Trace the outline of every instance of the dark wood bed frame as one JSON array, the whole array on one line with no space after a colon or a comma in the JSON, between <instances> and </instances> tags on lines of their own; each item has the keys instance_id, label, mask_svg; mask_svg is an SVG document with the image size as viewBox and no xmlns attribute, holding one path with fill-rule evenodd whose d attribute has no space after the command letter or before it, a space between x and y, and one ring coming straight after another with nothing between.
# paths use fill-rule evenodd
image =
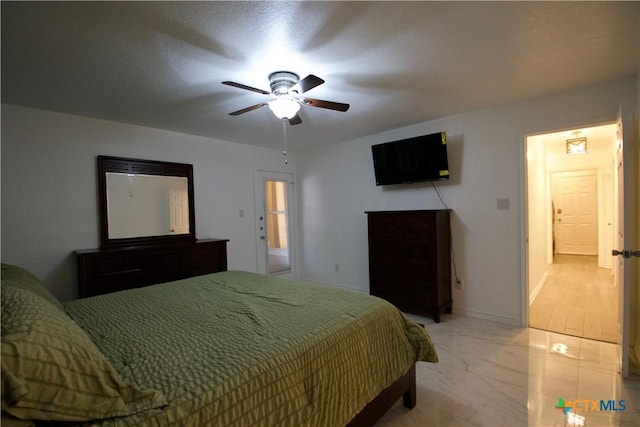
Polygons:
<instances>
[{"instance_id":1,"label":"dark wood bed frame","mask_svg":"<svg viewBox=\"0 0 640 427\"><path fill-rule=\"evenodd\" d=\"M404 406L412 410L416 404L416 372L414 363L405 375L401 377L385 389L362 409L347 425L347 427L371 427L402 397Z\"/></svg>"}]
</instances>

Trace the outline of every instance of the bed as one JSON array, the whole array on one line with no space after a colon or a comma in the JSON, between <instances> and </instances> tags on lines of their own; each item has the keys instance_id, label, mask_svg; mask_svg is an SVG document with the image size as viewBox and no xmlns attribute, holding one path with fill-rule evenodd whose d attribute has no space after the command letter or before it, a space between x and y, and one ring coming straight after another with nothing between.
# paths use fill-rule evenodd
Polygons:
<instances>
[{"instance_id":1,"label":"bed","mask_svg":"<svg viewBox=\"0 0 640 427\"><path fill-rule=\"evenodd\" d=\"M437 362L437 353L426 331L383 300L359 293L239 271L228 271L62 303L56 300L30 272L4 263L2 269L2 425L38 425L42 420L65 425L124 426L317 426L371 425L402 396L405 406L415 406L415 365L417 361Z\"/></svg>"}]
</instances>

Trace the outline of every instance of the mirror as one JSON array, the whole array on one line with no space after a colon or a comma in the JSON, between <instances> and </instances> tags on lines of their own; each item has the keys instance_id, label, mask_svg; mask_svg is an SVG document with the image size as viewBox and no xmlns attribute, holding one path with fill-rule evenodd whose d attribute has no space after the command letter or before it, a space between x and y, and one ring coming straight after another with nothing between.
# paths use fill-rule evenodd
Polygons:
<instances>
[{"instance_id":1,"label":"mirror","mask_svg":"<svg viewBox=\"0 0 640 427\"><path fill-rule=\"evenodd\" d=\"M193 197L193 165L146 160L104 156L98 156L101 227L101 247L122 246L134 246L195 241L195 221Z\"/></svg>"}]
</instances>

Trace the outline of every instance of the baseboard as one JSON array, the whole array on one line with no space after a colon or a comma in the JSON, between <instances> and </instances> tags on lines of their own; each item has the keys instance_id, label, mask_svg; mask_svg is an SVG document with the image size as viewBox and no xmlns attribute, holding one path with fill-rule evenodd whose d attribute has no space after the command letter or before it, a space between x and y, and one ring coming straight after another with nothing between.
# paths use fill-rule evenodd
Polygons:
<instances>
[{"instance_id":1,"label":"baseboard","mask_svg":"<svg viewBox=\"0 0 640 427\"><path fill-rule=\"evenodd\" d=\"M499 323L508 324L518 326L522 326L522 321L518 318L514 318L468 309L462 309L456 306L454 301L453 308L453 313L455 314L492 321ZM314 284L331 287L363 293L369 294L369 289L357 289L338 284L307 279L299 279L302 281ZM432 319L428 319L425 323L433 323ZM414 315L409 317L415 317Z\"/></svg>"},{"instance_id":2,"label":"baseboard","mask_svg":"<svg viewBox=\"0 0 640 427\"><path fill-rule=\"evenodd\" d=\"M455 302L453 305L453 313L469 317L479 318L482 319L492 321L499 323L508 324L518 326L522 326L521 318L513 318L479 311L475 310L467 309L456 307Z\"/></svg>"},{"instance_id":3,"label":"baseboard","mask_svg":"<svg viewBox=\"0 0 640 427\"><path fill-rule=\"evenodd\" d=\"M539 292L540 292L544 284L549 276L549 273L547 269L541 279L530 294L529 299L529 305L532 305Z\"/></svg>"}]
</instances>

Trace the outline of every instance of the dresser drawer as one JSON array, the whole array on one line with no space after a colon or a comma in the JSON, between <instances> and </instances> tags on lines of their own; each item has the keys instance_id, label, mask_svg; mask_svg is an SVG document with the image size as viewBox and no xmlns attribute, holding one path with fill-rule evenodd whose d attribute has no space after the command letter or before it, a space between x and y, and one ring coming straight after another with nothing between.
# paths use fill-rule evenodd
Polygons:
<instances>
[{"instance_id":1,"label":"dresser drawer","mask_svg":"<svg viewBox=\"0 0 640 427\"><path fill-rule=\"evenodd\" d=\"M227 267L226 262L226 245L216 244L191 249L185 252L183 262L184 267L189 276L194 276L213 273L220 271L225 271Z\"/></svg>"},{"instance_id":2,"label":"dresser drawer","mask_svg":"<svg viewBox=\"0 0 640 427\"><path fill-rule=\"evenodd\" d=\"M140 271L148 269L148 257L143 254L127 252L105 256L94 256L89 258L88 260L94 273L98 275L124 273L128 271Z\"/></svg>"}]
</instances>

